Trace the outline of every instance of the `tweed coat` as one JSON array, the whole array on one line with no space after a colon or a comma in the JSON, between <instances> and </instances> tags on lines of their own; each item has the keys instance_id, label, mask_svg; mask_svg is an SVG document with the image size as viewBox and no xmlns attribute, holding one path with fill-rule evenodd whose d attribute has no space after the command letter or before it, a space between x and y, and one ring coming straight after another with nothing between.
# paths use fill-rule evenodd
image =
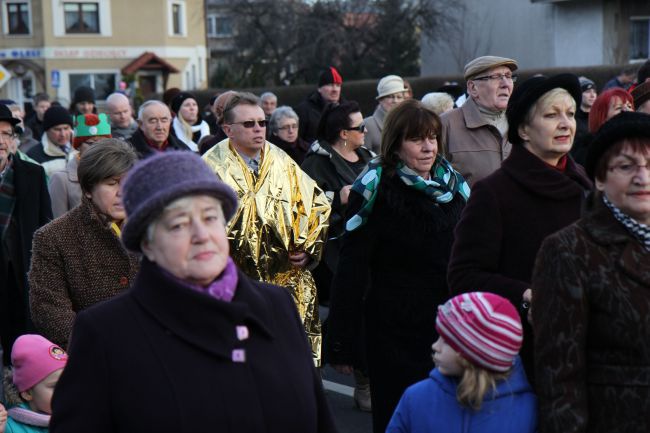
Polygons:
<instances>
[{"instance_id":1,"label":"tweed coat","mask_svg":"<svg viewBox=\"0 0 650 433\"><path fill-rule=\"evenodd\" d=\"M471 186L498 169L511 152L512 144L503 137L497 128L482 118L477 105L471 97L462 106L440 116L442 126L441 141L444 146L444 155L457 171L459 171Z\"/></svg>"},{"instance_id":2,"label":"tweed coat","mask_svg":"<svg viewBox=\"0 0 650 433\"><path fill-rule=\"evenodd\" d=\"M599 198L583 219L544 240L537 257L533 279L533 317L535 329L535 366L540 418L540 433L650 432L650 254L613 215Z\"/></svg>"},{"instance_id":3,"label":"tweed coat","mask_svg":"<svg viewBox=\"0 0 650 433\"><path fill-rule=\"evenodd\" d=\"M32 262L28 276L30 287L30 304L34 323L38 331L54 342L66 348L76 313L97 303L111 298L127 289L135 277L139 268L139 258L134 254L127 252L114 232L102 219L89 199L83 196L80 205L61 217L41 228L34 236Z\"/></svg>"},{"instance_id":4,"label":"tweed coat","mask_svg":"<svg viewBox=\"0 0 650 433\"><path fill-rule=\"evenodd\" d=\"M145 258L132 290L80 313L75 324L69 351L69 360L53 395L50 433L136 433L151 432L198 433L202 432L241 433L311 433L336 431L296 308L288 291L284 288L254 281L239 271L237 289L232 302L224 302L185 286L170 277Z\"/></svg>"}]
</instances>

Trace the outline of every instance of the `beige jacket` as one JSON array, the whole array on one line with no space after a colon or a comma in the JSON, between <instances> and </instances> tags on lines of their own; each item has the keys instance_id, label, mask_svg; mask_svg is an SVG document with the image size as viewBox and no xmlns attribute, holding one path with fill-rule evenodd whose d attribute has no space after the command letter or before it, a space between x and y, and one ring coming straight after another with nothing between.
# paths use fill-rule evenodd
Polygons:
<instances>
[{"instance_id":1,"label":"beige jacket","mask_svg":"<svg viewBox=\"0 0 650 433\"><path fill-rule=\"evenodd\" d=\"M463 106L441 115L442 129L442 136L446 158L451 162L455 169L461 173L470 185L487 176L499 168L502 162L510 153L512 146L506 137L502 137L497 128L483 119L476 104L470 97Z\"/></svg>"},{"instance_id":2,"label":"beige jacket","mask_svg":"<svg viewBox=\"0 0 650 433\"><path fill-rule=\"evenodd\" d=\"M364 142L364 146L378 155L380 154L381 138L386 111L379 104L371 117L364 118L364 122L367 130Z\"/></svg>"},{"instance_id":3,"label":"beige jacket","mask_svg":"<svg viewBox=\"0 0 650 433\"><path fill-rule=\"evenodd\" d=\"M64 171L58 171L52 174L48 187L51 199L53 215L54 218L57 218L75 207L80 203L82 193L77 174L78 162L78 154L75 152L71 155Z\"/></svg>"}]
</instances>

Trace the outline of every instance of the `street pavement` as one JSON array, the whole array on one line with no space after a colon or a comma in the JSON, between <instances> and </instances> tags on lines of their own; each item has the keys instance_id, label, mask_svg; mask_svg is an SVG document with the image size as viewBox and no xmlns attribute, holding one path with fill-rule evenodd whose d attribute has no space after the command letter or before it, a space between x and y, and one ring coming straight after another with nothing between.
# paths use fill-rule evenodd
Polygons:
<instances>
[{"instance_id":1,"label":"street pavement","mask_svg":"<svg viewBox=\"0 0 650 433\"><path fill-rule=\"evenodd\" d=\"M353 398L354 380L352 376L342 375L337 372L329 366L325 366L321 371L322 377L327 399L338 429L340 433L372 433L372 427L371 414L368 412L363 412L356 408ZM328 310L326 307L320 307L320 318L324 321L327 316Z\"/></svg>"}]
</instances>

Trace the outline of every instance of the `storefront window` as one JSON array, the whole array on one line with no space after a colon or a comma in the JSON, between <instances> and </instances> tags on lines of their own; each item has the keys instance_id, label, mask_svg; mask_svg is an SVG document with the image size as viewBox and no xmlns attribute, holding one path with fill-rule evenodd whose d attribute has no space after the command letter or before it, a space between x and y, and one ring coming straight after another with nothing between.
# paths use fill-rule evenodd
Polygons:
<instances>
[{"instance_id":1,"label":"storefront window","mask_svg":"<svg viewBox=\"0 0 650 433\"><path fill-rule=\"evenodd\" d=\"M108 73L82 74L77 74L71 73L69 76L69 85L70 95L73 95L75 91L78 87L84 86L93 88L95 91L95 95L98 100L105 100L107 96L114 92L117 88L116 86L117 80L116 74Z\"/></svg>"}]
</instances>

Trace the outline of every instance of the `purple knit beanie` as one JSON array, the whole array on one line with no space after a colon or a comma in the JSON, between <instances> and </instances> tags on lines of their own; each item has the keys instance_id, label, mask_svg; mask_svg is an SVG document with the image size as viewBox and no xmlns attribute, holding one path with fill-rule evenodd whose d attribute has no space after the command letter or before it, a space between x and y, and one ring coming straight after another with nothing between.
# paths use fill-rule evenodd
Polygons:
<instances>
[{"instance_id":1,"label":"purple knit beanie","mask_svg":"<svg viewBox=\"0 0 650 433\"><path fill-rule=\"evenodd\" d=\"M229 220L234 214L238 205L237 195L228 185L219 180L217 176L199 156L190 151L169 151L157 154L137 163L129 173L122 186L122 199L127 215L127 220L122 231L122 240L127 249L136 252L141 252L140 244L148 225L162 212L166 205L181 197L198 194L206 194L217 198L221 203L225 218Z\"/></svg>"}]
</instances>

